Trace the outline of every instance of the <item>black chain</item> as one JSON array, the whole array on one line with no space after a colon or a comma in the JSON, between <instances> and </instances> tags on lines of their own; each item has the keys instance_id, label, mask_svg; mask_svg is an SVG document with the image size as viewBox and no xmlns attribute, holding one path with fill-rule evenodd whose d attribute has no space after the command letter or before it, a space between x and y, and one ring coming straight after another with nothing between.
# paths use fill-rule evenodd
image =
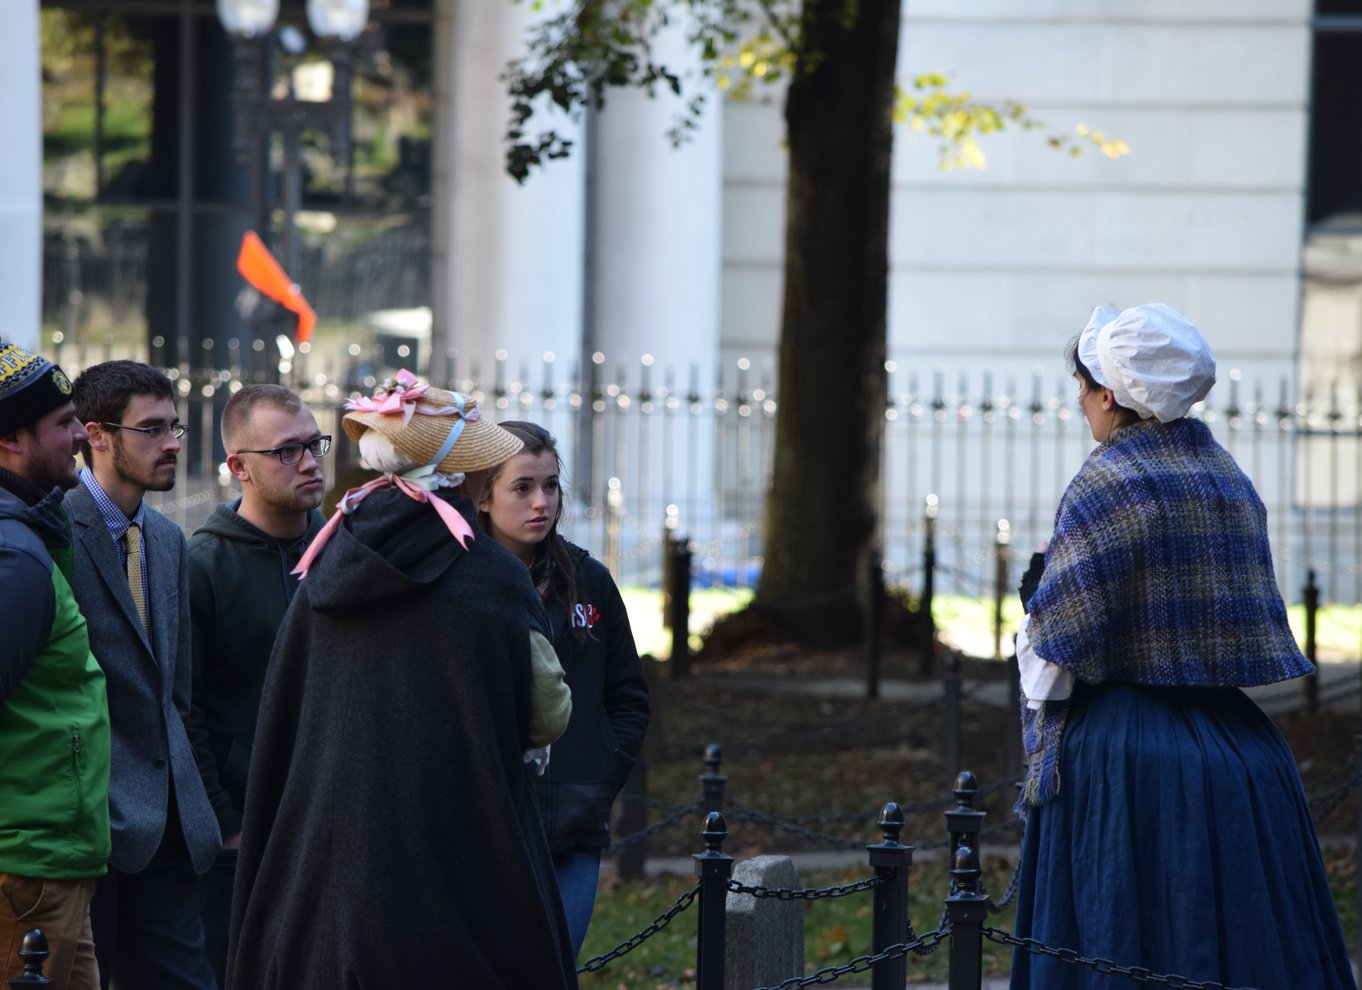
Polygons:
<instances>
[{"instance_id":1,"label":"black chain","mask_svg":"<svg viewBox=\"0 0 1362 990\"><path fill-rule=\"evenodd\" d=\"M1020 887L1022 879L1022 857L1017 857L1017 865L1012 871L1012 880L1008 880L1008 889L1002 893L1002 900L989 900L989 911L1005 911L1011 902L1016 899L1017 891Z\"/></svg>"},{"instance_id":2,"label":"black chain","mask_svg":"<svg viewBox=\"0 0 1362 990\"><path fill-rule=\"evenodd\" d=\"M1080 956L1075 950L1064 948L1055 948L1030 938L1021 938L1000 930L984 927L982 931L983 936L996 943L1015 946L1037 955L1051 956L1067 964L1087 966L1096 972L1107 975L1122 975L1141 983L1154 984L1190 990L1253 990L1253 988L1236 987L1232 988L1216 981L1197 981L1178 975L1159 975L1143 967L1125 967L1103 958L1090 959Z\"/></svg>"},{"instance_id":3,"label":"black chain","mask_svg":"<svg viewBox=\"0 0 1362 990\"><path fill-rule=\"evenodd\" d=\"M929 951L951 935L948 928L928 933L911 941L890 946L877 954L857 957L844 965L824 968L806 977L790 979L772 987L756 988L756 990L790 990L815 985L832 983L842 976L867 971L880 962L901 958L911 952L920 953L925 949Z\"/></svg>"},{"instance_id":4,"label":"black chain","mask_svg":"<svg viewBox=\"0 0 1362 990\"><path fill-rule=\"evenodd\" d=\"M1312 810L1313 821L1317 824L1324 818L1346 797L1362 778L1362 775L1355 774L1337 786L1328 791L1310 798L1308 803ZM1344 769L1350 769L1352 765L1351 759Z\"/></svg>"},{"instance_id":5,"label":"black chain","mask_svg":"<svg viewBox=\"0 0 1362 990\"><path fill-rule=\"evenodd\" d=\"M609 952L592 958L576 969L579 974L599 970L612 961L626 954L666 927L674 917L688 908L698 895L703 884L702 880L678 899L673 906L657 918L649 925Z\"/></svg>"},{"instance_id":6,"label":"black chain","mask_svg":"<svg viewBox=\"0 0 1362 990\"><path fill-rule=\"evenodd\" d=\"M636 832L615 841L605 852L610 853L617 853L643 841L652 835L679 822L688 817L699 812L701 806L699 802L695 802L690 805L679 808L670 815Z\"/></svg>"},{"instance_id":7,"label":"black chain","mask_svg":"<svg viewBox=\"0 0 1362 990\"><path fill-rule=\"evenodd\" d=\"M978 833L979 838L1018 828L1024 824L1024 819L1014 818L1003 822L981 828ZM953 835L948 837L917 845L916 849L925 850L950 846L954 841Z\"/></svg>"},{"instance_id":8,"label":"black chain","mask_svg":"<svg viewBox=\"0 0 1362 990\"><path fill-rule=\"evenodd\" d=\"M764 825L820 843L846 849L863 849L866 844L864 839L850 839L830 835L790 824L781 819L768 815L736 806L732 806L728 819L730 823L745 822Z\"/></svg>"},{"instance_id":9,"label":"black chain","mask_svg":"<svg viewBox=\"0 0 1362 990\"><path fill-rule=\"evenodd\" d=\"M883 882L877 875L865 879L842 885L836 885L823 888L766 888L749 886L729 878L726 884L727 890L761 899L796 900L813 900L840 897L874 888Z\"/></svg>"}]
</instances>

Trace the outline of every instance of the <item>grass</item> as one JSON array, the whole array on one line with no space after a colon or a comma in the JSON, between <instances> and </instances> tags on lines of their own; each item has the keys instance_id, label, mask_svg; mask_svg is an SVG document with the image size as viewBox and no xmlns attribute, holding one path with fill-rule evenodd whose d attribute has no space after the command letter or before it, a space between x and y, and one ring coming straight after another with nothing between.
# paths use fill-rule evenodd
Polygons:
<instances>
[{"instance_id":1,"label":"grass","mask_svg":"<svg viewBox=\"0 0 1362 990\"><path fill-rule=\"evenodd\" d=\"M996 606L992 599L938 594L933 601L933 614L942 643L975 657L993 657L997 623ZM1362 658L1362 605L1324 605L1316 611L1316 634L1317 658L1324 660ZM662 625L662 593L656 589L633 587L622 589L640 652L666 657L671 652L671 635ZM753 590L716 588L693 591L691 598L691 643L694 650L717 617L742 609L751 599ZM1023 614L1018 598L1008 594L1003 603L1000 641L1005 656L1009 651ZM1305 644L1305 610L1302 604L1288 605L1288 621L1299 642Z\"/></svg>"},{"instance_id":2,"label":"grass","mask_svg":"<svg viewBox=\"0 0 1362 990\"><path fill-rule=\"evenodd\" d=\"M695 985L696 907L694 903L663 932L596 973L585 974L581 980L582 990L673 990ZM675 904L695 883L693 876L668 876L649 883L631 883L613 878L603 879L596 912L581 957L583 961L614 948ZM824 967L839 966L871 951L871 892L859 892L846 896L804 902L805 972L806 976ZM946 892L945 868L932 864L911 871L909 916L915 932L921 934L937 929ZM945 980L948 955L944 942L941 950L909 960L909 980ZM820 888L866 879L872 873L868 866L857 870L811 872L800 879L806 886ZM986 889L1001 894L1011 877L1011 862L993 862L984 879ZM1004 947L985 942L985 972L1006 973L1010 954ZM1012 908L992 918L989 924L1011 930ZM869 973L849 978L849 986L869 985Z\"/></svg>"}]
</instances>

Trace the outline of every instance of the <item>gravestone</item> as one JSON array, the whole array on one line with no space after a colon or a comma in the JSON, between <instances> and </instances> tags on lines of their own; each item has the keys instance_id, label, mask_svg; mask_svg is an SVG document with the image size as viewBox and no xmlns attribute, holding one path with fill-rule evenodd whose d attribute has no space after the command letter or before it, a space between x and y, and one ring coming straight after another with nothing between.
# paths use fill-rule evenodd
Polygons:
<instances>
[{"instance_id":1,"label":"gravestone","mask_svg":"<svg viewBox=\"0 0 1362 990\"><path fill-rule=\"evenodd\" d=\"M726 899L727 941L725 956L725 987L744 988L776 985L790 978L804 976L804 943L803 928L804 906L802 901L755 897L730 891ZM736 863L732 879L747 886L768 889L798 889L800 878L789 856L764 855Z\"/></svg>"}]
</instances>

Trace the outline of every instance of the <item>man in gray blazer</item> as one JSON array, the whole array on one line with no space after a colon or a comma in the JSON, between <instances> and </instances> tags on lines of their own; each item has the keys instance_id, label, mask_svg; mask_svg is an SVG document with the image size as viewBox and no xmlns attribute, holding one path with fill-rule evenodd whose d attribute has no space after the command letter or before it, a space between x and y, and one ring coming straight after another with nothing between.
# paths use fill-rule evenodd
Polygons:
<instances>
[{"instance_id":1,"label":"man in gray blazer","mask_svg":"<svg viewBox=\"0 0 1362 990\"><path fill-rule=\"evenodd\" d=\"M192 659L186 543L179 526L142 502L145 492L172 489L183 427L179 424L170 380L145 364L114 360L86 369L74 382L75 409L89 436L82 449L87 466L67 500L75 531L73 591L88 624L92 651L106 675L113 740L109 804L113 851L108 875L99 881L90 912L102 986L112 981L125 990L214 990L216 982L208 962L197 906L197 878L211 866L221 843L218 826L202 782L186 726L190 710Z\"/></svg>"}]
</instances>

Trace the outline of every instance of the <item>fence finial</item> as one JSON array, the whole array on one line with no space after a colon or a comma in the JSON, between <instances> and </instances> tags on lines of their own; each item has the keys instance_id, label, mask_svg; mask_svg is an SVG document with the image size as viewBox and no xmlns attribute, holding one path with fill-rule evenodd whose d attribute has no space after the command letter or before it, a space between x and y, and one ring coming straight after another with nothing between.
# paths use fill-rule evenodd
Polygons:
<instances>
[{"instance_id":1,"label":"fence finial","mask_svg":"<svg viewBox=\"0 0 1362 990\"><path fill-rule=\"evenodd\" d=\"M883 807L879 823L884 843L889 844L898 844L905 821L902 810L896 802L888 802Z\"/></svg>"},{"instance_id":2,"label":"fence finial","mask_svg":"<svg viewBox=\"0 0 1362 990\"><path fill-rule=\"evenodd\" d=\"M48 942L44 932L40 929L31 929L24 934L18 954L24 965L21 975L7 981L7 986L14 988L51 986L51 980L43 974L43 968L49 956Z\"/></svg>"}]
</instances>

